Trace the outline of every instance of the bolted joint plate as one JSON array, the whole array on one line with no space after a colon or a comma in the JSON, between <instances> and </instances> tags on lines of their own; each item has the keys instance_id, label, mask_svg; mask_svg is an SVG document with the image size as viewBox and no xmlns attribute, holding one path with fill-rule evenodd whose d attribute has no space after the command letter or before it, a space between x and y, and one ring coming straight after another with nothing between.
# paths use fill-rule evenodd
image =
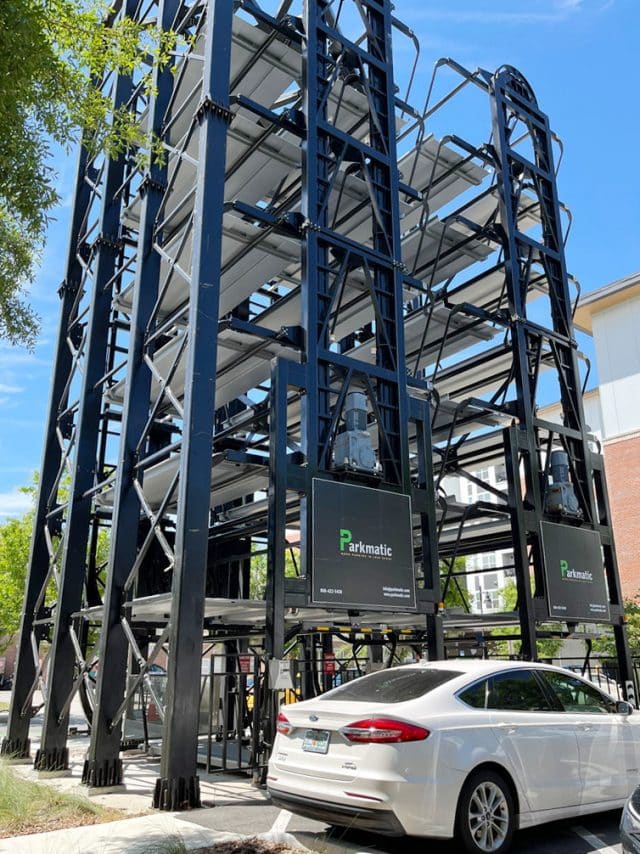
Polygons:
<instances>
[{"instance_id":1,"label":"bolted joint plate","mask_svg":"<svg viewBox=\"0 0 640 854\"><path fill-rule=\"evenodd\" d=\"M206 115L209 114L222 119L226 124L230 125L233 119L233 113L224 105L219 103L208 94L202 100L196 112L196 118L200 123Z\"/></svg>"}]
</instances>

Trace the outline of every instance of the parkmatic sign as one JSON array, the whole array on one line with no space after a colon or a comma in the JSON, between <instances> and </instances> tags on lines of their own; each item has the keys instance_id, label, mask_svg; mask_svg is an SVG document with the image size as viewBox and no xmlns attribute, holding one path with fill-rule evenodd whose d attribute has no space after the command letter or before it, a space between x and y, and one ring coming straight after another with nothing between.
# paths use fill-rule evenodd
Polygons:
<instances>
[{"instance_id":1,"label":"parkmatic sign","mask_svg":"<svg viewBox=\"0 0 640 854\"><path fill-rule=\"evenodd\" d=\"M383 558L389 560L393 557L393 548L386 543L365 543L361 540L354 542L351 529L341 528L339 532L340 550L342 554L365 556Z\"/></svg>"},{"instance_id":2,"label":"parkmatic sign","mask_svg":"<svg viewBox=\"0 0 640 854\"><path fill-rule=\"evenodd\" d=\"M554 618L573 621L608 621L610 617L609 604L601 546L600 536L596 531L543 521L541 526L546 577L549 615Z\"/></svg>"},{"instance_id":3,"label":"parkmatic sign","mask_svg":"<svg viewBox=\"0 0 640 854\"><path fill-rule=\"evenodd\" d=\"M335 605L358 609L415 610L416 602L410 498L406 496L383 490L314 478L312 493L312 602L316 604Z\"/></svg>"}]
</instances>

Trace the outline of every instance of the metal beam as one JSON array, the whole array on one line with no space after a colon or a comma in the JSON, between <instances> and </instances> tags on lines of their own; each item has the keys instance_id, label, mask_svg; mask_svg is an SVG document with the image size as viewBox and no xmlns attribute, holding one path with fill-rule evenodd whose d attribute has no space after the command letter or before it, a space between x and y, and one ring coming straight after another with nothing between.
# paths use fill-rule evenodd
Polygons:
<instances>
[{"instance_id":1,"label":"metal beam","mask_svg":"<svg viewBox=\"0 0 640 854\"><path fill-rule=\"evenodd\" d=\"M68 406L68 382L73 360L67 340L70 321L73 317L82 273L78 257L78 243L90 201L91 191L85 179L88 160L86 148L80 144L77 165L73 207L64 280L60 288L61 303L51 389L33 528L23 610L18 642L18 648L7 734L2 743L1 754L27 759L30 754L29 731L33 690L36 682L36 666L32 645L34 620L42 620L48 612L43 603L35 610L49 572L49 556L45 534L47 515L53 508L49 502L57 480L62 458L62 450L57 433L59 416Z\"/></svg>"},{"instance_id":2,"label":"metal beam","mask_svg":"<svg viewBox=\"0 0 640 854\"><path fill-rule=\"evenodd\" d=\"M230 102L229 95L233 4L227 0L209 0L206 15L205 60L201 94L198 154L199 172L196 193L188 325L189 337L176 524L175 563L173 574L166 711L164 720L161 776L156 782L153 806L169 810L200 805L199 779L197 773L197 754L204 599L207 559L215 397L215 378L219 308L222 233L220 227L224 203L225 156Z\"/></svg>"},{"instance_id":3,"label":"metal beam","mask_svg":"<svg viewBox=\"0 0 640 854\"><path fill-rule=\"evenodd\" d=\"M144 358L145 336L157 297L160 274L160 257L153 248L156 219L163 199L167 170L166 164L154 158L141 187L141 207L132 315L119 455L115 487L109 561L105 583L104 610L100 639L96 697L91 730L91 740L83 771L83 782L92 787L114 786L122 783L122 763L119 756L123 722L114 723L125 692L129 644L121 620L122 606L131 593L124 588L135 562L138 547L141 507L134 481L138 476L135 467L149 412L151 374ZM171 65L154 71L153 92L148 107L148 125L150 132L159 138L171 95L174 78ZM179 7L179 0L160 0L158 11L160 25L165 32L173 26Z\"/></svg>"},{"instance_id":4,"label":"metal beam","mask_svg":"<svg viewBox=\"0 0 640 854\"><path fill-rule=\"evenodd\" d=\"M69 717L68 700L73 688L77 658L72 631L72 615L81 608L87 565L87 554L92 506L91 490L101 473L96 471L100 431L105 425L102 419L103 389L99 379L104 376L108 354L113 278L121 248L119 234L122 199L117 192L122 183L125 169L125 155L107 161L102 192L103 202L95 245L94 271L91 283L90 308L84 357L82 387L78 409L73 466L67 513L64 524L61 569L55 609L55 621L49 665L49 691L45 708L41 744L34 761L36 769L46 771L64 771L68 766L67 734ZM133 88L132 77L119 74L113 88L113 107L117 109L128 101ZM135 0L127 0L125 14L131 15L135 8Z\"/></svg>"}]
</instances>

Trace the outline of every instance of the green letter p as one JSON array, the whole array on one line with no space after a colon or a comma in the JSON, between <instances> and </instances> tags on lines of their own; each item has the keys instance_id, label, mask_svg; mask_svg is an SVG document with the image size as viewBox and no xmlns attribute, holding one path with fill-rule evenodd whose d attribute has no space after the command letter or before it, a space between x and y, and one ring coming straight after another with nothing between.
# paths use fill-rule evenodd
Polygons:
<instances>
[{"instance_id":1,"label":"green letter p","mask_svg":"<svg viewBox=\"0 0 640 854\"><path fill-rule=\"evenodd\" d=\"M340 551L343 552L345 548L352 540L352 534L350 530L346 529L340 529L339 533L340 547Z\"/></svg>"},{"instance_id":2,"label":"green letter p","mask_svg":"<svg viewBox=\"0 0 640 854\"><path fill-rule=\"evenodd\" d=\"M561 574L563 578L565 578L567 574L569 567L568 561L564 560L560 560L560 564Z\"/></svg>"}]
</instances>

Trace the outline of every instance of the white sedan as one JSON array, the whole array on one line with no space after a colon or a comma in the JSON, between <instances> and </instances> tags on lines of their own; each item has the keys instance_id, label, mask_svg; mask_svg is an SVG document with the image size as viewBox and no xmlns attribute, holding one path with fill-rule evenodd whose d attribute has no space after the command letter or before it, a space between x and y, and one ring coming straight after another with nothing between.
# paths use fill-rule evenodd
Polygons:
<instances>
[{"instance_id":1,"label":"white sedan","mask_svg":"<svg viewBox=\"0 0 640 854\"><path fill-rule=\"evenodd\" d=\"M632 705L613 699L587 681L564 669L533 663L454 659L385 669L345 684L311 700L282 707L268 772L267 785L274 803L295 813L337 825L357 827L386 834L449 838L456 836L467 852L507 852L515 830L549 821L622 807L638 776L640 765L640 714L632 715Z\"/></svg>"}]
</instances>

